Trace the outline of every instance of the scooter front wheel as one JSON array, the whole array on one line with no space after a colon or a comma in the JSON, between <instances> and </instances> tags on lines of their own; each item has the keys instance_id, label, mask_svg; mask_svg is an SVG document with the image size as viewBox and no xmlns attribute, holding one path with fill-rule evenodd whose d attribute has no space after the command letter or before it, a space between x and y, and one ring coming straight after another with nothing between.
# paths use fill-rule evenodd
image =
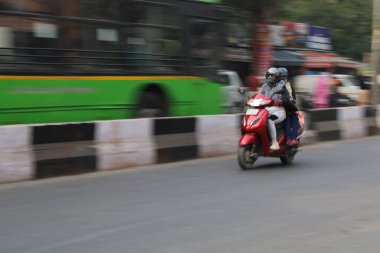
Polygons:
<instances>
[{"instance_id":1,"label":"scooter front wheel","mask_svg":"<svg viewBox=\"0 0 380 253\"><path fill-rule=\"evenodd\" d=\"M242 146L238 148L238 163L242 170L246 170L253 169L254 164L257 159L257 157L253 156L252 149L251 151L252 147L251 145L245 145L247 146Z\"/></svg>"}]
</instances>

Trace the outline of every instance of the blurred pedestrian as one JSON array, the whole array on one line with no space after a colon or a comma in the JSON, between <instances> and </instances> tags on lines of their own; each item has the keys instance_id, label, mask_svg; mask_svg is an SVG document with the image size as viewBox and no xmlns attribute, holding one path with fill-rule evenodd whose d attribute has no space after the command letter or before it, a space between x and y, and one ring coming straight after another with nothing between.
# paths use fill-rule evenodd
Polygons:
<instances>
[{"instance_id":1,"label":"blurred pedestrian","mask_svg":"<svg viewBox=\"0 0 380 253\"><path fill-rule=\"evenodd\" d=\"M359 75L357 78L357 79L359 83L360 88L363 90L370 90L371 88L371 77L362 75Z\"/></svg>"},{"instance_id":2,"label":"blurred pedestrian","mask_svg":"<svg viewBox=\"0 0 380 253\"><path fill-rule=\"evenodd\" d=\"M348 106L353 105L353 101L347 96L339 92L339 87L341 87L343 86L342 82L338 79L334 77L333 76L330 88L329 105L329 107L333 108L336 107Z\"/></svg>"},{"instance_id":3,"label":"blurred pedestrian","mask_svg":"<svg viewBox=\"0 0 380 253\"><path fill-rule=\"evenodd\" d=\"M329 85L330 87L329 74L327 73L322 73L316 82L316 87L314 93L314 108L321 109L319 108L324 108L328 107L329 103Z\"/></svg>"},{"instance_id":4,"label":"blurred pedestrian","mask_svg":"<svg viewBox=\"0 0 380 253\"><path fill-rule=\"evenodd\" d=\"M357 74L359 75L355 75L355 79L356 79L358 83L357 84L360 88L360 90L358 92L358 97L357 101L359 105L369 105L370 103L370 92L371 86L369 78L371 78L361 74Z\"/></svg>"}]
</instances>

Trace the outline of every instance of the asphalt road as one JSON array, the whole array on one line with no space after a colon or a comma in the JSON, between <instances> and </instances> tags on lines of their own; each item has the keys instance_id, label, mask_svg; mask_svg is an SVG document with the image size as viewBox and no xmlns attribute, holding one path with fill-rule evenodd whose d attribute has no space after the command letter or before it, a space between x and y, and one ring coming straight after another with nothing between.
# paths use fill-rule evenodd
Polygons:
<instances>
[{"instance_id":1,"label":"asphalt road","mask_svg":"<svg viewBox=\"0 0 380 253\"><path fill-rule=\"evenodd\" d=\"M113 172L103 172L86 175L4 185L0 186L0 253L7 253L183 253L367 253L378 253L380 246L380 156L379 148L380 136L352 141L331 142L303 148L291 166L282 166L279 159L259 158L256 170L242 171L238 168L235 156L192 161Z\"/></svg>"}]
</instances>

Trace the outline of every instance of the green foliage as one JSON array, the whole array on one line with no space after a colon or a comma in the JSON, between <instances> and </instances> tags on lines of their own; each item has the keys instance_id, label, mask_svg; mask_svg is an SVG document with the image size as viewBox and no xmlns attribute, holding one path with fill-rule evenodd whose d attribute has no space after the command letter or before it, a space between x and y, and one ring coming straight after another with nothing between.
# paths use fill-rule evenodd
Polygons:
<instances>
[{"instance_id":1,"label":"green foliage","mask_svg":"<svg viewBox=\"0 0 380 253\"><path fill-rule=\"evenodd\" d=\"M360 60L363 52L369 52L371 44L372 22L372 0L315 0L311 1L303 0L282 0L281 2L270 0L257 0L253 1L241 0L225 0L224 3L238 9L247 10L251 10L252 16L252 22L257 22L257 15L268 19L273 24L278 24L279 21L285 20L310 24L311 25L325 27L330 29L334 51L341 55L354 58Z\"/></svg>"}]
</instances>

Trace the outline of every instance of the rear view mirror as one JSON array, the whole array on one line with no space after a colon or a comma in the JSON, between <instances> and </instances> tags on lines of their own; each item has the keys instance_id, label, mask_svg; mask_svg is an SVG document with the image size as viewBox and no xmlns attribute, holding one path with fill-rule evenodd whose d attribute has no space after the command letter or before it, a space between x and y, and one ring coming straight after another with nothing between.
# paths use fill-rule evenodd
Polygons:
<instances>
[{"instance_id":1,"label":"rear view mirror","mask_svg":"<svg viewBox=\"0 0 380 253\"><path fill-rule=\"evenodd\" d=\"M239 86L238 91L240 94L244 94L250 90L248 87L240 87Z\"/></svg>"}]
</instances>

